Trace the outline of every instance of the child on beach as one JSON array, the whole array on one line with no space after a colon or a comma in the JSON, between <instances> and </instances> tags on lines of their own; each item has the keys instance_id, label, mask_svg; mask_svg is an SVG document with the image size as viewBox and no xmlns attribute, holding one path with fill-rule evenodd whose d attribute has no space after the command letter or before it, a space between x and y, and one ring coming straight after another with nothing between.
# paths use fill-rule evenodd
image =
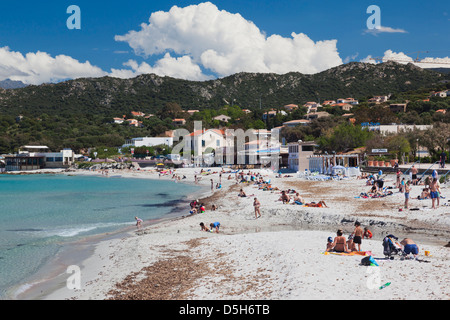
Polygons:
<instances>
[{"instance_id":1,"label":"child on beach","mask_svg":"<svg viewBox=\"0 0 450 320\"><path fill-rule=\"evenodd\" d=\"M328 252L332 251L332 247L333 249L332 245L333 241L332 237L328 237L327 242L326 248L326 252Z\"/></svg>"},{"instance_id":2,"label":"child on beach","mask_svg":"<svg viewBox=\"0 0 450 320\"><path fill-rule=\"evenodd\" d=\"M205 226L203 222L200 223L201 231L211 232L210 231L210 229L209 228Z\"/></svg>"},{"instance_id":3,"label":"child on beach","mask_svg":"<svg viewBox=\"0 0 450 320\"><path fill-rule=\"evenodd\" d=\"M371 239L373 235L371 231L366 227L364 229L364 233L363 238Z\"/></svg>"},{"instance_id":4,"label":"child on beach","mask_svg":"<svg viewBox=\"0 0 450 320\"><path fill-rule=\"evenodd\" d=\"M143 220L137 217L135 217L137 229L140 230L142 225Z\"/></svg>"},{"instance_id":5,"label":"child on beach","mask_svg":"<svg viewBox=\"0 0 450 320\"><path fill-rule=\"evenodd\" d=\"M219 222L215 222L210 224L211 231L211 233L214 228L216 232L216 233L220 233L219 232L220 223Z\"/></svg>"},{"instance_id":6,"label":"child on beach","mask_svg":"<svg viewBox=\"0 0 450 320\"><path fill-rule=\"evenodd\" d=\"M361 250L362 239L364 232L360 225L360 222L356 221L354 225L355 227L355 228L352 234L353 236L353 242L358 245L358 251L362 251Z\"/></svg>"}]
</instances>

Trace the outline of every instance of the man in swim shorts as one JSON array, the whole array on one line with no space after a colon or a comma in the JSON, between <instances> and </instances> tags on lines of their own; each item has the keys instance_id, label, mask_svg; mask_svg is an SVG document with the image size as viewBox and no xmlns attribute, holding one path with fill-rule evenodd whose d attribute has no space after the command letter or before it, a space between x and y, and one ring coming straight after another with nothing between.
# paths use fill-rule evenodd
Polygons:
<instances>
[{"instance_id":1,"label":"man in swim shorts","mask_svg":"<svg viewBox=\"0 0 450 320\"><path fill-rule=\"evenodd\" d=\"M430 183L430 196L432 200L432 208L435 209L436 209L436 201L438 201L438 207L439 205L439 198L438 187L438 183L437 178L433 178L433 179Z\"/></svg>"},{"instance_id":2,"label":"man in swim shorts","mask_svg":"<svg viewBox=\"0 0 450 320\"><path fill-rule=\"evenodd\" d=\"M409 238L404 238L400 243L404 248L403 250L405 254L410 255L408 254L413 254L415 258L416 258L419 252L419 250L417 246L413 240Z\"/></svg>"}]
</instances>

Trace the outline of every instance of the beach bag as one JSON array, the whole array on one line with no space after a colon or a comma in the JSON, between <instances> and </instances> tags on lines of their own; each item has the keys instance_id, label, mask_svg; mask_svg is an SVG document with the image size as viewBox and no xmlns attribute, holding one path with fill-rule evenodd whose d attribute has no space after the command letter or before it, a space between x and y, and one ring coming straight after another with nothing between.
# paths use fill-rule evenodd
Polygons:
<instances>
[{"instance_id":1,"label":"beach bag","mask_svg":"<svg viewBox=\"0 0 450 320\"><path fill-rule=\"evenodd\" d=\"M372 256L371 255L369 256L364 257L361 261L361 265L366 266L379 266L378 264Z\"/></svg>"}]
</instances>

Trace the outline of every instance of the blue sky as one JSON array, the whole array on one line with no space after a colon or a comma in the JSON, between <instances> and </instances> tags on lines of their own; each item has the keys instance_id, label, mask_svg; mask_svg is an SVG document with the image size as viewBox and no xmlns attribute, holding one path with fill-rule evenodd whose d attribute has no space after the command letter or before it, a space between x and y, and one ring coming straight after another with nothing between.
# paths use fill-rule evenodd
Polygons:
<instances>
[{"instance_id":1,"label":"blue sky","mask_svg":"<svg viewBox=\"0 0 450 320\"><path fill-rule=\"evenodd\" d=\"M289 71L314 73L345 62L386 55L387 51L396 57L415 57L420 50L420 58L450 58L450 8L447 1L441 0L430 1L376 0L339 1L265 0L226 0L212 1L206 10L195 10L195 15L204 25L190 33L183 9L177 16L171 14L168 24L149 23L149 18L154 12L163 11L167 16L174 5L183 8L200 5L206 1L147 1L137 0L117 1L109 0L33 1L3 1L0 7L0 49L0 80L11 78L31 83L54 81L82 76L110 75L128 77L148 71L198 80L224 76L239 71L254 71L283 73ZM371 4L380 7L381 24L384 32L367 32L366 20L371 16L366 11ZM81 30L69 30L65 23L70 16L66 11L70 5L78 5L81 10ZM211 28L206 18L208 12L221 12L218 19L224 21ZM246 46L256 38L260 38L258 32L266 38L255 40L255 53ZM140 31L142 22L150 26L151 35ZM292 33L305 35L295 42ZM227 35L235 26L243 29ZM155 49L152 44L160 40L161 44ZM286 55L285 65L277 65ZM45 55L25 56L39 52ZM210 32L203 39L203 30ZM123 36L121 41L115 36ZM183 25L177 29L178 22Z\"/></svg>"}]
</instances>

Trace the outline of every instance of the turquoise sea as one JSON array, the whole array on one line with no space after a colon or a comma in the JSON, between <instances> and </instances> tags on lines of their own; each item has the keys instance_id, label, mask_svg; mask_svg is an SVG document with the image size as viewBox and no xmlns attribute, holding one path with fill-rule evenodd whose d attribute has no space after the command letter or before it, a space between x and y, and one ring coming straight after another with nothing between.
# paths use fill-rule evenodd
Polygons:
<instances>
[{"instance_id":1,"label":"turquoise sea","mask_svg":"<svg viewBox=\"0 0 450 320\"><path fill-rule=\"evenodd\" d=\"M24 283L38 271L67 244L90 236L108 233L135 226L135 215L142 219L144 223L166 217L170 214L177 215L173 211L177 205L185 205L178 214L187 214L189 199L182 199L199 191L197 186L164 180L132 179L117 177L73 176L59 174L51 175L0 175L0 299L9 299L7 294L11 288Z\"/></svg>"}]
</instances>

